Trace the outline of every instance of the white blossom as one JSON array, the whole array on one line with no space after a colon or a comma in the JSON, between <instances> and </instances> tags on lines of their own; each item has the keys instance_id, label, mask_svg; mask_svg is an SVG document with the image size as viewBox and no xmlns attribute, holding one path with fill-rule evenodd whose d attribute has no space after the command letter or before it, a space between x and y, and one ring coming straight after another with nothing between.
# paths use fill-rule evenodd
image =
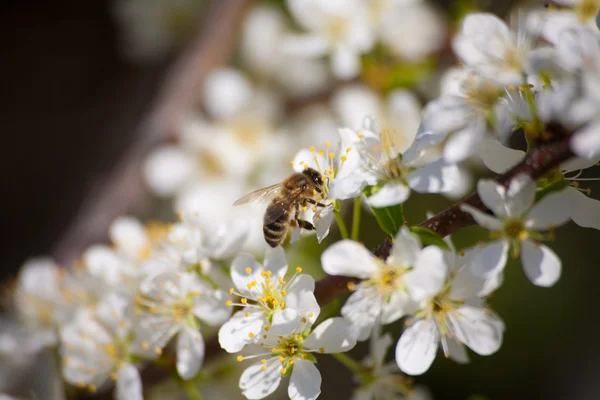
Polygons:
<instances>
[{"instance_id":1,"label":"white blossom","mask_svg":"<svg viewBox=\"0 0 600 400\"><path fill-rule=\"evenodd\" d=\"M243 308L233 315L221 328L219 332L219 343L227 352L238 352L247 344L254 343L269 330L279 314L292 310L301 314L313 323L319 315L319 307L314 296L314 278L306 274L300 274L301 268L297 267L294 275L289 279L284 279L288 268L284 250L280 247L266 249L263 265L259 264L252 255L240 252L231 265L231 275L235 288L230 289L230 294L235 294L240 297L240 302L235 304ZM228 306L234 305L232 301L227 301Z\"/></svg>"},{"instance_id":2,"label":"white blossom","mask_svg":"<svg viewBox=\"0 0 600 400\"><path fill-rule=\"evenodd\" d=\"M72 322L65 326L61 333L61 353L63 361L63 375L68 382L81 388L85 388L93 392L110 379L115 381L115 398L119 400L130 400L142 399L142 384L139 373L136 368L129 360L129 338L131 323L129 312L129 304L126 298L114 293L108 293L98 304L96 310L83 310L77 314Z\"/></svg>"},{"instance_id":3,"label":"white blossom","mask_svg":"<svg viewBox=\"0 0 600 400\"><path fill-rule=\"evenodd\" d=\"M139 294L135 298L136 313L135 324L135 352L149 356L155 356L161 354L162 350L172 337L177 336L177 370L182 379L191 379L196 375L203 361L204 355L204 343L196 318L211 326L218 326L228 319L230 311L225 304L227 293L215 289L192 274L184 273L164 273L155 276L141 285Z\"/></svg>"},{"instance_id":4,"label":"white blossom","mask_svg":"<svg viewBox=\"0 0 600 400\"><path fill-rule=\"evenodd\" d=\"M242 374L239 382L243 395L250 399L262 399L275 391L280 384L283 376L290 375L290 382L288 388L288 396L293 400L303 400L316 399L321 391L321 375L314 364L316 360L312 353L337 353L347 351L354 347L355 341L346 322L341 318L330 318L319 324L316 328L312 329L313 322L308 315L286 308L285 312L274 314L271 329L262 336L259 343L265 351L261 353L244 356L238 356L238 361L249 359L259 358L260 362L250 366Z\"/></svg>"},{"instance_id":5,"label":"white blossom","mask_svg":"<svg viewBox=\"0 0 600 400\"><path fill-rule=\"evenodd\" d=\"M438 247L432 246L423 249L416 237L406 228L402 228L396 237L389 257L384 261L376 257L359 243L349 240L344 240L330 246L322 255L322 263L324 271L331 275L340 275L363 279L360 283L350 286L354 291L341 309L342 316L348 320L359 340L366 340L375 323L389 324L415 311L418 305L406 290L406 279L414 273L418 266L428 266L433 267L438 264L444 264L443 253Z\"/></svg>"},{"instance_id":6,"label":"white blossom","mask_svg":"<svg viewBox=\"0 0 600 400\"><path fill-rule=\"evenodd\" d=\"M296 22L309 32L302 35L291 35L286 38L284 45L286 51L292 54L309 58L320 57L330 54L333 73L340 79L351 79L360 73L360 55L369 51L375 43L375 35L369 23L367 10L362 2L358 0L288 0L287 5Z\"/></svg>"},{"instance_id":7,"label":"white blossom","mask_svg":"<svg viewBox=\"0 0 600 400\"><path fill-rule=\"evenodd\" d=\"M435 358L440 342L445 356L459 363L468 363L465 345L478 354L489 355L497 351L501 345L504 328L503 322L484 304L484 298L501 284L502 278L500 271L486 277L477 276L472 273L472 263L479 262L476 256L468 255L461 259L452 251L446 251L444 255L445 263L429 264L415 267L411 276L405 278L408 290L412 297L420 301L420 309L408 323L396 346L395 357L399 368L404 372L411 375L419 375L427 371Z\"/></svg>"},{"instance_id":8,"label":"white blossom","mask_svg":"<svg viewBox=\"0 0 600 400\"><path fill-rule=\"evenodd\" d=\"M514 257L520 256L525 273L531 282L539 286L550 287L560 278L561 262L557 255L548 247L539 242L546 237L541 231L550 231L569 220L571 213L569 199L563 192L549 194L532 207L535 194L535 185L527 175L521 174L512 179L507 188L493 181L483 179L478 182L478 193L484 205L495 214L492 216L466 204L461 206L462 210L471 214L479 225L491 231L492 241L484 246L478 253L473 267L476 274L485 275L502 270L506 264L509 248Z\"/></svg>"}]
</instances>

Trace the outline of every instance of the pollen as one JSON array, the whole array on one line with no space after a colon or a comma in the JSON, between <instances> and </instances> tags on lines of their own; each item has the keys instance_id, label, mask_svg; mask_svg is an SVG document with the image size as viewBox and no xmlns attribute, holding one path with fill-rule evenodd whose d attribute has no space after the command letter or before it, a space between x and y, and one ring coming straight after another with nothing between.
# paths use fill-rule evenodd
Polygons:
<instances>
[{"instance_id":1,"label":"pollen","mask_svg":"<svg viewBox=\"0 0 600 400\"><path fill-rule=\"evenodd\" d=\"M309 312L308 316L310 317L308 318L312 318L314 316L313 312Z\"/></svg>"},{"instance_id":2,"label":"pollen","mask_svg":"<svg viewBox=\"0 0 600 400\"><path fill-rule=\"evenodd\" d=\"M326 140L325 145L328 149L330 147L330 143L331 142L327 141Z\"/></svg>"},{"instance_id":3,"label":"pollen","mask_svg":"<svg viewBox=\"0 0 600 400\"><path fill-rule=\"evenodd\" d=\"M319 155L324 155L325 154L325 150L321 149L320 151L319 149Z\"/></svg>"},{"instance_id":4,"label":"pollen","mask_svg":"<svg viewBox=\"0 0 600 400\"><path fill-rule=\"evenodd\" d=\"M237 357L237 361L240 362L242 362L244 358L242 355L238 355Z\"/></svg>"},{"instance_id":5,"label":"pollen","mask_svg":"<svg viewBox=\"0 0 600 400\"><path fill-rule=\"evenodd\" d=\"M266 325L265 327L264 325L264 330L268 332L270 328L270 326Z\"/></svg>"},{"instance_id":6,"label":"pollen","mask_svg":"<svg viewBox=\"0 0 600 400\"><path fill-rule=\"evenodd\" d=\"M323 347L320 347L319 350L319 351L322 355L325 351Z\"/></svg>"},{"instance_id":7,"label":"pollen","mask_svg":"<svg viewBox=\"0 0 600 400\"><path fill-rule=\"evenodd\" d=\"M265 363L268 361L266 359L262 359L261 362L261 363Z\"/></svg>"},{"instance_id":8,"label":"pollen","mask_svg":"<svg viewBox=\"0 0 600 400\"><path fill-rule=\"evenodd\" d=\"M347 158L344 154L342 157L341 155L341 161L344 162L348 159Z\"/></svg>"},{"instance_id":9,"label":"pollen","mask_svg":"<svg viewBox=\"0 0 600 400\"><path fill-rule=\"evenodd\" d=\"M353 149L349 147L347 148L346 149L346 153L348 153Z\"/></svg>"},{"instance_id":10,"label":"pollen","mask_svg":"<svg viewBox=\"0 0 600 400\"><path fill-rule=\"evenodd\" d=\"M348 282L347 285L348 290L351 291L355 291L357 288L355 283L353 282Z\"/></svg>"},{"instance_id":11,"label":"pollen","mask_svg":"<svg viewBox=\"0 0 600 400\"><path fill-rule=\"evenodd\" d=\"M282 356L280 356L279 359L280 362L282 362L286 359Z\"/></svg>"},{"instance_id":12,"label":"pollen","mask_svg":"<svg viewBox=\"0 0 600 400\"><path fill-rule=\"evenodd\" d=\"M288 293L284 290L281 290L280 292L281 296L285 297L287 294Z\"/></svg>"},{"instance_id":13,"label":"pollen","mask_svg":"<svg viewBox=\"0 0 600 400\"><path fill-rule=\"evenodd\" d=\"M281 285L285 285L286 283L283 279L282 277L278 277L278 281Z\"/></svg>"},{"instance_id":14,"label":"pollen","mask_svg":"<svg viewBox=\"0 0 600 400\"><path fill-rule=\"evenodd\" d=\"M296 271L297 273L301 273L302 272L302 268L300 267L296 267Z\"/></svg>"},{"instance_id":15,"label":"pollen","mask_svg":"<svg viewBox=\"0 0 600 400\"><path fill-rule=\"evenodd\" d=\"M159 347L157 345L154 349L154 351L157 355L161 355L162 353L162 349Z\"/></svg>"},{"instance_id":16,"label":"pollen","mask_svg":"<svg viewBox=\"0 0 600 400\"><path fill-rule=\"evenodd\" d=\"M313 153L314 153L316 149L315 148L314 146L310 148L310 152Z\"/></svg>"},{"instance_id":17,"label":"pollen","mask_svg":"<svg viewBox=\"0 0 600 400\"><path fill-rule=\"evenodd\" d=\"M246 312L245 315L245 317L249 317L250 316L250 312Z\"/></svg>"},{"instance_id":18,"label":"pollen","mask_svg":"<svg viewBox=\"0 0 600 400\"><path fill-rule=\"evenodd\" d=\"M285 374L285 370L286 372L285 368L281 368L283 369L280 369L280 373L283 374Z\"/></svg>"},{"instance_id":19,"label":"pollen","mask_svg":"<svg viewBox=\"0 0 600 400\"><path fill-rule=\"evenodd\" d=\"M248 266L245 270L245 271L247 274L251 274L252 273L252 269L249 267Z\"/></svg>"},{"instance_id":20,"label":"pollen","mask_svg":"<svg viewBox=\"0 0 600 400\"><path fill-rule=\"evenodd\" d=\"M332 152L329 153L329 158L332 159L335 157L335 154Z\"/></svg>"},{"instance_id":21,"label":"pollen","mask_svg":"<svg viewBox=\"0 0 600 400\"><path fill-rule=\"evenodd\" d=\"M248 335L249 338L252 338L256 335L252 332L249 332Z\"/></svg>"},{"instance_id":22,"label":"pollen","mask_svg":"<svg viewBox=\"0 0 600 400\"><path fill-rule=\"evenodd\" d=\"M92 393L96 393L97 390L95 385L93 384L89 384L88 386L88 390Z\"/></svg>"},{"instance_id":23,"label":"pollen","mask_svg":"<svg viewBox=\"0 0 600 400\"><path fill-rule=\"evenodd\" d=\"M267 369L269 367L267 365L263 365L262 367L261 365L261 370L263 370L263 371Z\"/></svg>"},{"instance_id":24,"label":"pollen","mask_svg":"<svg viewBox=\"0 0 600 400\"><path fill-rule=\"evenodd\" d=\"M232 304L233 304L231 300L227 300L225 304L227 305L225 306L232 306Z\"/></svg>"},{"instance_id":25,"label":"pollen","mask_svg":"<svg viewBox=\"0 0 600 400\"><path fill-rule=\"evenodd\" d=\"M111 372L110 377L113 381L117 381L118 379L118 374L115 372Z\"/></svg>"},{"instance_id":26,"label":"pollen","mask_svg":"<svg viewBox=\"0 0 600 400\"><path fill-rule=\"evenodd\" d=\"M144 350L148 350L149 348L149 343L147 341L143 341L145 342L142 342L142 347Z\"/></svg>"},{"instance_id":27,"label":"pollen","mask_svg":"<svg viewBox=\"0 0 600 400\"><path fill-rule=\"evenodd\" d=\"M242 304L246 304L247 302L247 298L241 298L241 300L240 300Z\"/></svg>"},{"instance_id":28,"label":"pollen","mask_svg":"<svg viewBox=\"0 0 600 400\"><path fill-rule=\"evenodd\" d=\"M307 321L306 317L302 317L302 323L306 323Z\"/></svg>"},{"instance_id":29,"label":"pollen","mask_svg":"<svg viewBox=\"0 0 600 400\"><path fill-rule=\"evenodd\" d=\"M234 291L234 288L230 288L229 290L229 294L232 295Z\"/></svg>"}]
</instances>

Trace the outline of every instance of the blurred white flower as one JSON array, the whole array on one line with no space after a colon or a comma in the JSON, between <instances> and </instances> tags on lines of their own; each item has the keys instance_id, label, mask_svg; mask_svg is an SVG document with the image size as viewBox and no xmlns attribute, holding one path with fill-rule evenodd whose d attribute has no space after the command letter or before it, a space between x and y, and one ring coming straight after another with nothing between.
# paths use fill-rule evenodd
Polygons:
<instances>
[{"instance_id":1,"label":"blurred white flower","mask_svg":"<svg viewBox=\"0 0 600 400\"><path fill-rule=\"evenodd\" d=\"M465 345L478 354L489 355L497 351L502 343L504 325L498 316L485 305L484 298L501 285L502 275L500 271L485 277L472 275L471 262L478 262L475 256L458 257L453 251L444 251L444 263L432 263L417 265L405 278L407 289L412 298L421 302L421 310L415 314L415 319L409 320L408 325L398 340L395 351L396 362L402 371L411 375L419 375L427 371L435 358L440 342L445 356L463 364L469 361Z\"/></svg>"},{"instance_id":2,"label":"blurred white flower","mask_svg":"<svg viewBox=\"0 0 600 400\"><path fill-rule=\"evenodd\" d=\"M259 342L266 351L248 356L238 356L238 361L257 358L262 359L257 363L252 365L245 370L241 376L239 384L243 395L250 399L261 399L273 393L279 385L283 376L291 374L288 389L288 396L293 400L314 400L320 395L321 375L314 364L316 360L311 353L333 353L346 352L355 346L355 340L351 334L348 326L342 318L331 318L324 321L315 328L311 330L313 322L299 312L290 309L274 315L271 328Z\"/></svg>"},{"instance_id":3,"label":"blurred white flower","mask_svg":"<svg viewBox=\"0 0 600 400\"><path fill-rule=\"evenodd\" d=\"M265 253L264 266L258 263L251 254L240 253L234 260L231 266L231 276L235 286L229 292L240 297L240 303L234 304L241 307L221 328L219 332L219 342L222 348L229 352L239 352L246 344L258 342L263 335L267 333L273 320L277 320L276 315L287 310L294 310L309 319L312 324L317 319L320 309L313 294L315 282L311 275L299 274L302 268L297 268L295 273L288 281L284 280L288 267L284 251L281 247L267 249ZM234 305L231 301L227 305Z\"/></svg>"},{"instance_id":4,"label":"blurred white flower","mask_svg":"<svg viewBox=\"0 0 600 400\"><path fill-rule=\"evenodd\" d=\"M365 0L373 14L373 21L379 37L383 44L397 57L410 62L417 62L438 51L444 44L447 29L445 21L437 11L423 0L379 0L375 1Z\"/></svg>"},{"instance_id":5,"label":"blurred white flower","mask_svg":"<svg viewBox=\"0 0 600 400\"><path fill-rule=\"evenodd\" d=\"M225 304L227 296L223 291L216 290L190 273L170 273L166 272L155 276L140 285L140 291L135 299L136 314L134 322L135 340L133 347L133 352L144 355L151 358L161 354L163 349L173 336L177 335L176 349L177 353L177 371L182 378L187 380L193 378L197 373L204 359L204 343L196 318L211 326L218 326L227 320L231 312Z\"/></svg>"},{"instance_id":6,"label":"blurred white flower","mask_svg":"<svg viewBox=\"0 0 600 400\"><path fill-rule=\"evenodd\" d=\"M556 227L565 223L570 219L572 206L570 197L563 192L549 194L532 207L535 195L535 183L526 175L522 174L512 179L507 188L491 180L482 179L478 183L478 193L484 205L494 212L494 217L466 204L461 206L462 210L471 214L479 225L491 231L492 242L485 245L477 254L473 262L474 273L480 275L495 274L505 267L510 249L514 257L520 256L525 273L531 282L538 286L548 287L554 285L561 275L561 259L549 248L539 242L546 237L539 231L551 231Z\"/></svg>"},{"instance_id":7,"label":"blurred white flower","mask_svg":"<svg viewBox=\"0 0 600 400\"><path fill-rule=\"evenodd\" d=\"M66 381L81 388L85 388L93 392L110 379L115 381L115 398L119 400L131 400L142 399L142 383L138 370L129 361L129 337L131 325L130 305L127 299L115 293L108 293L98 304L96 310L81 310L72 321L61 330L61 350L63 370L63 374Z\"/></svg>"},{"instance_id":8,"label":"blurred white flower","mask_svg":"<svg viewBox=\"0 0 600 400\"><path fill-rule=\"evenodd\" d=\"M310 33L302 35L289 35L285 40L284 46L286 51L292 54L309 58L324 56L330 54L333 73L340 79L351 79L360 73L360 55L367 52L373 47L375 40L375 35L369 22L369 15L363 3L359 0L288 0L287 4L292 15L297 23Z\"/></svg>"}]
</instances>

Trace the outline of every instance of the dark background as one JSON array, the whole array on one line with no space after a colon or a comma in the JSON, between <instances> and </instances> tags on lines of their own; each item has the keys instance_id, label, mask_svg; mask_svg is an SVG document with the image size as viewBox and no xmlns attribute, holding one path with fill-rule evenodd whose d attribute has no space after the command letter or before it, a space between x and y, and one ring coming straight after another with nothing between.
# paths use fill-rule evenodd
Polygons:
<instances>
[{"instance_id":1,"label":"dark background","mask_svg":"<svg viewBox=\"0 0 600 400\"><path fill-rule=\"evenodd\" d=\"M22 262L29 256L47 254L80 206L84 196L112 166L132 141L132 136L142 117L148 110L166 69L173 60L173 56L141 66L124 61L119 54L117 29L110 14L110 1L55 0L51 2L12 0L0 5L0 46L3 55L0 67L2 94L0 108L0 130L3 140L0 166L2 229L0 280L4 281L15 275ZM505 285L490 299L494 308L506 322L505 344L498 353L490 357L472 356L473 362L466 366L459 366L438 357L431 371L418 381L429 385L437 399L464 399L473 394L480 394L492 399L600 399L600 350L598 312L600 301L600 232L570 225L557 231L558 240L554 248L564 262L562 279L551 289L537 288L528 283L518 265L508 265ZM334 379L335 385L324 385L323 399L342 398L342 389L350 387L350 379L333 359L322 358L321 365L325 383ZM443 206L433 198L426 198L414 210L414 215L423 214L426 209L440 210ZM468 241L479 231L471 227L464 235ZM508 2L494 1L492 6L507 10Z\"/></svg>"}]
</instances>

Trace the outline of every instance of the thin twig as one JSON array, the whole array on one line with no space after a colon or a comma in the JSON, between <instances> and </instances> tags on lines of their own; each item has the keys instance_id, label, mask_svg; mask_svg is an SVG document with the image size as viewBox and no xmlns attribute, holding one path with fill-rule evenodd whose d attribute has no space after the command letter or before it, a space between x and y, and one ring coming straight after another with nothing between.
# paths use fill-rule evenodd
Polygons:
<instances>
[{"instance_id":1,"label":"thin twig","mask_svg":"<svg viewBox=\"0 0 600 400\"><path fill-rule=\"evenodd\" d=\"M105 240L111 222L118 216L129 213L139 213L143 210L146 191L141 174L142 163L149 151L167 138L175 128L179 120L195 103L203 81L211 70L228 59L234 47L239 22L250 0L213 0L203 26L199 33L169 71L155 103L148 115L139 126L132 144L128 150L100 183L90 190L77 214L55 245L52 252L55 259L64 265L68 265L80 255L86 247L93 243Z\"/></svg>"},{"instance_id":2,"label":"thin twig","mask_svg":"<svg viewBox=\"0 0 600 400\"><path fill-rule=\"evenodd\" d=\"M507 186L514 177L524 173L535 179L541 177L573 156L569 146L569 137L565 137L553 143L541 145L528 154L519 164L497 178L497 182ZM476 224L471 215L461 210L460 205L467 204L485 212L491 213L482 202L478 194L474 192L452 206L419 224L419 226L427 228L437 233L441 236L447 236L461 229ZM316 282L315 295L321 307L336 297L348 292L348 283L357 283L359 279L342 276L328 276ZM392 244L392 238L388 237L373 252L378 257L384 259L388 257Z\"/></svg>"}]
</instances>

